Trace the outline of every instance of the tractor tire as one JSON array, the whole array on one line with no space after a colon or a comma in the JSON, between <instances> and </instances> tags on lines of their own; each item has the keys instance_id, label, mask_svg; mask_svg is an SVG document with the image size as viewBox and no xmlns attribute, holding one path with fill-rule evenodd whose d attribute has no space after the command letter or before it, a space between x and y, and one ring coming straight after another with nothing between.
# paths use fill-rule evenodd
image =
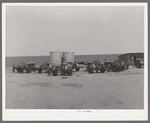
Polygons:
<instances>
[{"instance_id":1,"label":"tractor tire","mask_svg":"<svg viewBox=\"0 0 150 123\"><path fill-rule=\"evenodd\" d=\"M57 76L57 74L58 76L57 71L53 71L53 76Z\"/></svg>"},{"instance_id":2,"label":"tractor tire","mask_svg":"<svg viewBox=\"0 0 150 123\"><path fill-rule=\"evenodd\" d=\"M29 71L28 69L27 73L31 73L30 69Z\"/></svg>"},{"instance_id":3,"label":"tractor tire","mask_svg":"<svg viewBox=\"0 0 150 123\"><path fill-rule=\"evenodd\" d=\"M31 71L28 67L26 70L27 73L31 73Z\"/></svg>"},{"instance_id":4,"label":"tractor tire","mask_svg":"<svg viewBox=\"0 0 150 123\"><path fill-rule=\"evenodd\" d=\"M115 65L113 65L111 69L112 69L113 72L117 72L118 70L117 66Z\"/></svg>"},{"instance_id":5,"label":"tractor tire","mask_svg":"<svg viewBox=\"0 0 150 123\"><path fill-rule=\"evenodd\" d=\"M80 70L80 67L78 67L74 69L76 69L76 71L78 71Z\"/></svg>"},{"instance_id":6,"label":"tractor tire","mask_svg":"<svg viewBox=\"0 0 150 123\"><path fill-rule=\"evenodd\" d=\"M12 71L15 72L15 68L13 66Z\"/></svg>"},{"instance_id":7,"label":"tractor tire","mask_svg":"<svg viewBox=\"0 0 150 123\"><path fill-rule=\"evenodd\" d=\"M93 73L93 69L91 68L89 68L88 71L91 75Z\"/></svg>"},{"instance_id":8,"label":"tractor tire","mask_svg":"<svg viewBox=\"0 0 150 123\"><path fill-rule=\"evenodd\" d=\"M39 68L38 73L42 73L42 69L40 69Z\"/></svg>"},{"instance_id":9,"label":"tractor tire","mask_svg":"<svg viewBox=\"0 0 150 123\"><path fill-rule=\"evenodd\" d=\"M49 70L48 75L51 75L50 71Z\"/></svg>"},{"instance_id":10,"label":"tractor tire","mask_svg":"<svg viewBox=\"0 0 150 123\"><path fill-rule=\"evenodd\" d=\"M63 77L65 74L65 72L63 70L62 73Z\"/></svg>"},{"instance_id":11,"label":"tractor tire","mask_svg":"<svg viewBox=\"0 0 150 123\"><path fill-rule=\"evenodd\" d=\"M102 65L100 70L102 74L103 73L105 72L105 67Z\"/></svg>"},{"instance_id":12,"label":"tractor tire","mask_svg":"<svg viewBox=\"0 0 150 123\"><path fill-rule=\"evenodd\" d=\"M119 65L117 68L117 72L120 72L121 71L121 67Z\"/></svg>"},{"instance_id":13,"label":"tractor tire","mask_svg":"<svg viewBox=\"0 0 150 123\"><path fill-rule=\"evenodd\" d=\"M23 73L23 69L21 67L20 69L20 73L22 74Z\"/></svg>"},{"instance_id":14,"label":"tractor tire","mask_svg":"<svg viewBox=\"0 0 150 123\"><path fill-rule=\"evenodd\" d=\"M141 68L142 67L138 65L137 68Z\"/></svg>"},{"instance_id":15,"label":"tractor tire","mask_svg":"<svg viewBox=\"0 0 150 123\"><path fill-rule=\"evenodd\" d=\"M41 71L38 71L38 73L41 73Z\"/></svg>"},{"instance_id":16,"label":"tractor tire","mask_svg":"<svg viewBox=\"0 0 150 123\"><path fill-rule=\"evenodd\" d=\"M70 75L72 75L72 69L70 72Z\"/></svg>"},{"instance_id":17,"label":"tractor tire","mask_svg":"<svg viewBox=\"0 0 150 123\"><path fill-rule=\"evenodd\" d=\"M98 73L98 67L96 67L96 73Z\"/></svg>"},{"instance_id":18,"label":"tractor tire","mask_svg":"<svg viewBox=\"0 0 150 123\"><path fill-rule=\"evenodd\" d=\"M100 73L104 73L105 71L103 67L100 71L102 72Z\"/></svg>"},{"instance_id":19,"label":"tractor tire","mask_svg":"<svg viewBox=\"0 0 150 123\"><path fill-rule=\"evenodd\" d=\"M67 71L67 75L70 76L70 71Z\"/></svg>"}]
</instances>

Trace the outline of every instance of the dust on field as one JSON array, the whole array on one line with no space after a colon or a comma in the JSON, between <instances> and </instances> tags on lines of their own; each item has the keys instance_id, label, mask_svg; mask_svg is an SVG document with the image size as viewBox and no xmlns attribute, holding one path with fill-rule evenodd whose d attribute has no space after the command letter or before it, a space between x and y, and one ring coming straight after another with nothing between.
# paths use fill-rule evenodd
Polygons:
<instances>
[{"instance_id":1,"label":"dust on field","mask_svg":"<svg viewBox=\"0 0 150 123\"><path fill-rule=\"evenodd\" d=\"M45 73L39 74L34 72L21 74L13 72L10 68L6 68L6 108L9 109L143 109L144 107L144 69L132 68L131 67L130 72L126 71L118 72L111 72L88 74L85 68L81 68L79 72L73 72L73 76L65 76L65 80L62 76L54 76L50 75L50 76Z\"/></svg>"}]
</instances>

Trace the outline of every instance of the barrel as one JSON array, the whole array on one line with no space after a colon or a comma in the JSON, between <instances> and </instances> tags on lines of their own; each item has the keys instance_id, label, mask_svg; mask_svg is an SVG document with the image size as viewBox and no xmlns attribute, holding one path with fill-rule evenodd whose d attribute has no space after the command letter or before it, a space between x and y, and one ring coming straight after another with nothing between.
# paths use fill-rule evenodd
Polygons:
<instances>
[{"instance_id":1,"label":"barrel","mask_svg":"<svg viewBox=\"0 0 150 123\"><path fill-rule=\"evenodd\" d=\"M50 53L50 61L52 65L60 65L61 63L62 57L62 53L59 51L53 51L51 52Z\"/></svg>"},{"instance_id":2,"label":"barrel","mask_svg":"<svg viewBox=\"0 0 150 123\"><path fill-rule=\"evenodd\" d=\"M63 52L63 63L66 62L74 62L74 52Z\"/></svg>"}]
</instances>

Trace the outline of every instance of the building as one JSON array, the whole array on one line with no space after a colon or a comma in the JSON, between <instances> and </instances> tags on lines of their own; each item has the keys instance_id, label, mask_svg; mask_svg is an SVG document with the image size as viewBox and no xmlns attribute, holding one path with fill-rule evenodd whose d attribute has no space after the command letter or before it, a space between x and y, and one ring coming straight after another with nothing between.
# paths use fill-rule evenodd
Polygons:
<instances>
[{"instance_id":1,"label":"building","mask_svg":"<svg viewBox=\"0 0 150 123\"><path fill-rule=\"evenodd\" d=\"M118 62L125 61L123 62L128 63L131 64L129 65L134 64L134 62L138 59L142 59L140 60L144 61L144 53L128 53L120 55L118 57Z\"/></svg>"},{"instance_id":2,"label":"building","mask_svg":"<svg viewBox=\"0 0 150 123\"><path fill-rule=\"evenodd\" d=\"M43 64L48 61L48 62L52 61L50 60L50 56L25 56L23 57L6 57L6 66L8 67L12 67L15 63L15 65L19 64L23 62L25 65L28 62L35 62L35 64ZM118 56L122 54L100 54L98 55L74 55L74 60L79 63L84 64L84 62L87 62L93 60L99 60L100 62L104 62L105 60L110 61L115 60L113 59L118 59Z\"/></svg>"},{"instance_id":3,"label":"building","mask_svg":"<svg viewBox=\"0 0 150 123\"><path fill-rule=\"evenodd\" d=\"M122 55L120 54L102 54L98 55L75 55L75 61L79 63L80 63L84 62L82 63L87 62L92 60L96 60L94 61L99 60L100 62L104 62L105 60L108 61L113 61L115 58L117 60L119 55Z\"/></svg>"}]
</instances>

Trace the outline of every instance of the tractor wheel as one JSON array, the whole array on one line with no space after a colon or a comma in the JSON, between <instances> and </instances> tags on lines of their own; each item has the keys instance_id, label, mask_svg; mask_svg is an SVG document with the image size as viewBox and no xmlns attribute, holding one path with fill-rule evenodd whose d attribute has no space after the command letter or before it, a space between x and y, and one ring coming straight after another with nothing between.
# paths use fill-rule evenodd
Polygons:
<instances>
[{"instance_id":1,"label":"tractor wheel","mask_svg":"<svg viewBox=\"0 0 150 123\"><path fill-rule=\"evenodd\" d=\"M47 69L46 72L48 75L51 75L51 70L49 69Z\"/></svg>"},{"instance_id":2,"label":"tractor wheel","mask_svg":"<svg viewBox=\"0 0 150 123\"><path fill-rule=\"evenodd\" d=\"M91 68L89 68L88 71L90 74L93 73L93 69Z\"/></svg>"},{"instance_id":3,"label":"tractor wheel","mask_svg":"<svg viewBox=\"0 0 150 123\"><path fill-rule=\"evenodd\" d=\"M63 70L62 73L63 77L65 74L65 72Z\"/></svg>"},{"instance_id":4,"label":"tractor wheel","mask_svg":"<svg viewBox=\"0 0 150 123\"><path fill-rule=\"evenodd\" d=\"M112 71L115 72L119 71L117 70L117 66L115 65L112 66Z\"/></svg>"},{"instance_id":5,"label":"tractor wheel","mask_svg":"<svg viewBox=\"0 0 150 123\"><path fill-rule=\"evenodd\" d=\"M15 72L15 68L14 67L12 68L13 72Z\"/></svg>"},{"instance_id":6,"label":"tractor wheel","mask_svg":"<svg viewBox=\"0 0 150 123\"><path fill-rule=\"evenodd\" d=\"M72 75L72 70L70 70L70 75Z\"/></svg>"},{"instance_id":7,"label":"tractor wheel","mask_svg":"<svg viewBox=\"0 0 150 123\"><path fill-rule=\"evenodd\" d=\"M96 73L98 73L98 67L96 67Z\"/></svg>"},{"instance_id":8,"label":"tractor wheel","mask_svg":"<svg viewBox=\"0 0 150 123\"><path fill-rule=\"evenodd\" d=\"M70 76L70 71L67 71L67 75Z\"/></svg>"},{"instance_id":9,"label":"tractor wheel","mask_svg":"<svg viewBox=\"0 0 150 123\"><path fill-rule=\"evenodd\" d=\"M101 70L101 73L103 73L105 72L104 68L101 68L100 72Z\"/></svg>"},{"instance_id":10,"label":"tractor wheel","mask_svg":"<svg viewBox=\"0 0 150 123\"><path fill-rule=\"evenodd\" d=\"M102 74L103 73L105 72L105 67L102 65L100 70Z\"/></svg>"},{"instance_id":11,"label":"tractor wheel","mask_svg":"<svg viewBox=\"0 0 150 123\"><path fill-rule=\"evenodd\" d=\"M141 68L141 66L139 65L137 65L137 68Z\"/></svg>"},{"instance_id":12,"label":"tractor wheel","mask_svg":"<svg viewBox=\"0 0 150 123\"><path fill-rule=\"evenodd\" d=\"M26 70L27 73L29 73L29 70Z\"/></svg>"},{"instance_id":13,"label":"tractor wheel","mask_svg":"<svg viewBox=\"0 0 150 123\"><path fill-rule=\"evenodd\" d=\"M50 71L49 70L48 75L51 75Z\"/></svg>"},{"instance_id":14,"label":"tractor wheel","mask_svg":"<svg viewBox=\"0 0 150 123\"><path fill-rule=\"evenodd\" d=\"M76 71L79 71L80 69L80 67L78 67L77 66Z\"/></svg>"},{"instance_id":15,"label":"tractor wheel","mask_svg":"<svg viewBox=\"0 0 150 123\"><path fill-rule=\"evenodd\" d=\"M18 68L17 67L17 72L20 73L20 69Z\"/></svg>"},{"instance_id":16,"label":"tractor wheel","mask_svg":"<svg viewBox=\"0 0 150 123\"><path fill-rule=\"evenodd\" d=\"M53 71L53 76L57 76L57 71Z\"/></svg>"},{"instance_id":17,"label":"tractor wheel","mask_svg":"<svg viewBox=\"0 0 150 123\"><path fill-rule=\"evenodd\" d=\"M40 69L39 68L38 73L42 73L42 69Z\"/></svg>"},{"instance_id":18,"label":"tractor wheel","mask_svg":"<svg viewBox=\"0 0 150 123\"><path fill-rule=\"evenodd\" d=\"M27 71L27 73L31 73L31 70L29 68L25 71Z\"/></svg>"},{"instance_id":19,"label":"tractor wheel","mask_svg":"<svg viewBox=\"0 0 150 123\"><path fill-rule=\"evenodd\" d=\"M31 69L30 71L29 69L27 73L31 73Z\"/></svg>"}]
</instances>

